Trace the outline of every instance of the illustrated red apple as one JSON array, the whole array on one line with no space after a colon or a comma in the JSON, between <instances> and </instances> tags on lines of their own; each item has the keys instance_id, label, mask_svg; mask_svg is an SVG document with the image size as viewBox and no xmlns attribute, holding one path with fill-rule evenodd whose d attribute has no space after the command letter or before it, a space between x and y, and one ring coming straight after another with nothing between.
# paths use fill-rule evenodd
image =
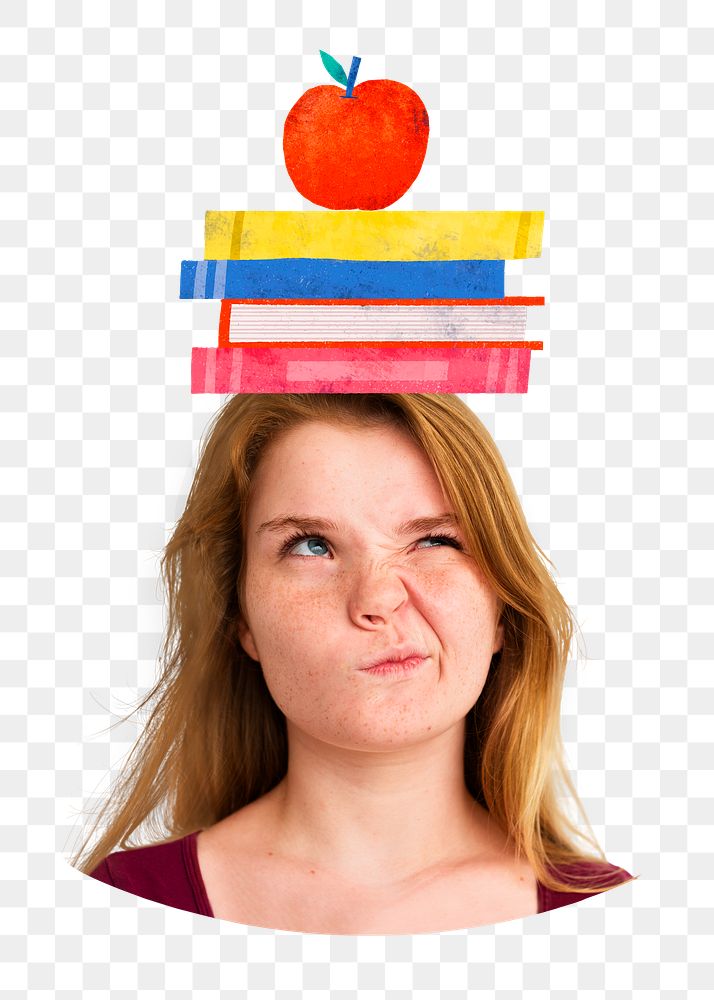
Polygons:
<instances>
[{"instance_id":1,"label":"illustrated red apple","mask_svg":"<svg viewBox=\"0 0 714 1000\"><path fill-rule=\"evenodd\" d=\"M308 200L325 208L379 210L395 202L408 190L418 175L425 157L429 132L428 114L422 100L410 87L393 80L370 80L354 86L361 58L353 57L348 78L341 64L320 49L322 61L330 75L346 88L330 85L316 86L305 92L288 113L284 126L283 147L287 170L297 190Z\"/></svg>"}]
</instances>

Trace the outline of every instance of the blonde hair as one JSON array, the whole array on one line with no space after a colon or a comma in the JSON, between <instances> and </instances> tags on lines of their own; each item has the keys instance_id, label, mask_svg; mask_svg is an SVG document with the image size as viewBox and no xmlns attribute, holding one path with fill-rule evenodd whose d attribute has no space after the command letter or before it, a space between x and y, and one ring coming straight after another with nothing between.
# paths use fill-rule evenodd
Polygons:
<instances>
[{"instance_id":1,"label":"blonde hair","mask_svg":"<svg viewBox=\"0 0 714 1000\"><path fill-rule=\"evenodd\" d=\"M514 842L518 856L527 858L538 881L556 892L598 892L613 886L613 873L597 843L565 764L560 729L560 706L570 645L575 631L575 622L546 565L551 565L530 532L504 461L485 426L458 396L419 394L249 394L232 396L210 421L185 509L163 553L160 565L168 600L167 619L157 683L126 718L150 705L146 725L129 755L114 788L70 864L89 874L112 850L131 848L130 837L142 825L160 840L173 840L214 824L270 791L287 773L286 721L270 694L258 664L243 651L237 632L245 580L244 546L245 522L253 475L264 448L282 432L306 421L322 420L350 426L396 425L412 437L431 461L444 494L457 515L468 547L503 606L504 646L494 658L482 693L466 718L464 777L467 789ZM584 835L567 816L559 802L564 790L572 797L589 832ZM105 830L93 847L88 846L101 823ZM576 870L580 862L591 862L586 875Z\"/></svg>"}]
</instances>

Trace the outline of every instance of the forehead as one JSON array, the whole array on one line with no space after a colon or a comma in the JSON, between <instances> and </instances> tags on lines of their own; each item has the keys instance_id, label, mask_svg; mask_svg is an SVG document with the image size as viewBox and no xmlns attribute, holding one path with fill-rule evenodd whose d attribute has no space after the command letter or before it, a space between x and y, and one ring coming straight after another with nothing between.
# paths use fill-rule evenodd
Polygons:
<instances>
[{"instance_id":1,"label":"forehead","mask_svg":"<svg viewBox=\"0 0 714 1000\"><path fill-rule=\"evenodd\" d=\"M276 453L280 454L281 462L292 455L306 450L318 453L329 452L334 455L335 451L346 454L368 452L374 456L389 451L392 456L396 452L411 456L418 456L429 465L428 460L418 445L405 429L391 424L366 426L349 423L345 424L323 420L308 420L281 432L266 446L257 467L276 460Z\"/></svg>"},{"instance_id":2,"label":"forehead","mask_svg":"<svg viewBox=\"0 0 714 1000\"><path fill-rule=\"evenodd\" d=\"M429 501L442 505L443 494L429 458L405 429L392 425L365 427L337 424L321 421L309 421L283 432L266 447L254 474L251 507L270 505L294 506L299 499L309 502L337 500L347 489L356 502L376 497L414 495L415 489L421 494L413 499L420 506Z\"/></svg>"}]
</instances>

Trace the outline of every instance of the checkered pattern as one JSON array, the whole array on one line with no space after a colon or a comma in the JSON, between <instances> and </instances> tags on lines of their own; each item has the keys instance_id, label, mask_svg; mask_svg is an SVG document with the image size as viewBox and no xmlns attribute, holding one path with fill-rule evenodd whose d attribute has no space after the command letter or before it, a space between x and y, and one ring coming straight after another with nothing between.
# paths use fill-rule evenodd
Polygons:
<instances>
[{"instance_id":1,"label":"checkered pattern","mask_svg":"<svg viewBox=\"0 0 714 1000\"><path fill-rule=\"evenodd\" d=\"M712 570L713 414L711 123L714 8L704 0L448 3L369 2L85 2L2 3L0 33L0 282L2 450L1 559L3 803L0 974L5 997L131 997L162 988L169 998L246 996L266 989L279 998L404 998L415 996L572 998L589 989L604 998L680 999L714 986L712 883ZM547 306L531 312L528 331L545 343L533 361L528 395L465 397L490 428L504 454L536 537L557 568L560 585L580 621L588 658L571 664L562 713L569 766L608 859L641 876L640 881L575 906L478 930L414 937L338 937L275 933L167 910L79 875L64 862L79 832L78 811L101 798L138 732L134 723L108 729L152 684L163 622L157 559L188 492L201 432L217 405L215 397L189 394L190 349L214 344L219 303L178 301L180 260L200 256L207 208L309 209L290 183L281 155L282 121L308 86L326 83L319 47L343 60L362 55L361 78L393 77L415 87L430 110L431 136L423 171L398 209L545 209L544 256L509 266L507 295L545 295Z\"/></svg>"}]
</instances>

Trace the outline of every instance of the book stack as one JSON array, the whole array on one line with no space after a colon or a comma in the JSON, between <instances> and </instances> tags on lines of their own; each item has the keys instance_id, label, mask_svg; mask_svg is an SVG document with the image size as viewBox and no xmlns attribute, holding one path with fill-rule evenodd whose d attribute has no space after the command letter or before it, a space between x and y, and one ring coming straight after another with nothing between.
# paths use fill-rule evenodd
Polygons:
<instances>
[{"instance_id":1,"label":"book stack","mask_svg":"<svg viewBox=\"0 0 714 1000\"><path fill-rule=\"evenodd\" d=\"M540 257L544 212L490 211L207 211L205 221L205 259L182 261L180 298L221 300L217 348L192 348L191 393L332 392L527 392L531 351L543 349L542 341L525 340L527 308L544 305L543 297L504 296L505 260Z\"/></svg>"}]
</instances>

